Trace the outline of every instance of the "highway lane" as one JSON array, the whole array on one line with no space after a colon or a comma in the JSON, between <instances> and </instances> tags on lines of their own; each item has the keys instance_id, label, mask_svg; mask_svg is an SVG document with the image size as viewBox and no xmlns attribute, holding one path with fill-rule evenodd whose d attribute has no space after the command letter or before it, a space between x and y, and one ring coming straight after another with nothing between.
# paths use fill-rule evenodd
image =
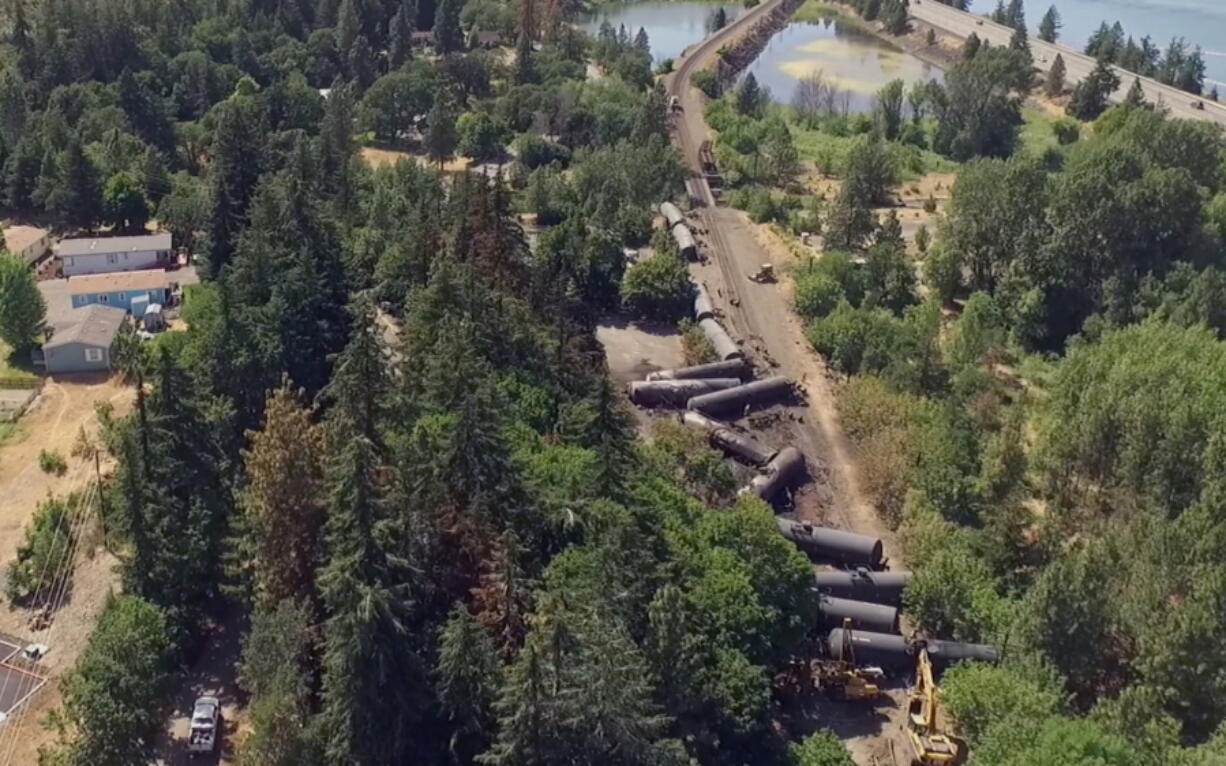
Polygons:
<instances>
[{"instance_id":1,"label":"highway lane","mask_svg":"<svg viewBox=\"0 0 1226 766\"><path fill-rule=\"evenodd\" d=\"M958 10L931 0L911 0L909 11L913 18L963 38L973 33L995 45L1007 45L1012 35L1012 29L975 14ZM1226 106L1182 91L1142 76L1140 80L1147 99L1154 103L1163 103L1175 117L1206 120L1226 126ZM1066 81L1070 87L1090 74L1096 64L1095 59L1065 45L1044 43L1031 35L1030 43L1036 66L1046 74L1057 54L1063 56L1067 70ZM1136 75L1116 67L1122 83L1113 98L1117 101L1123 100ZM1193 108L1194 102L1203 102L1204 110Z\"/></svg>"}]
</instances>

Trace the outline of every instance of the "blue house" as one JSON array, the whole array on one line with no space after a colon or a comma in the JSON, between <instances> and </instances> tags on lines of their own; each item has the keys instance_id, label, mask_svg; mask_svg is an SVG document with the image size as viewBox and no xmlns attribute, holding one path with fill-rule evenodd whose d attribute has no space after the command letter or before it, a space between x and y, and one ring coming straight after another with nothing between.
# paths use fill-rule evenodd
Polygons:
<instances>
[{"instance_id":1,"label":"blue house","mask_svg":"<svg viewBox=\"0 0 1226 766\"><path fill-rule=\"evenodd\" d=\"M145 306L156 303L167 304L170 293L170 283L167 272L161 269L75 276L68 278L68 291L74 308L97 304L115 307L130 311L135 310L143 312Z\"/></svg>"}]
</instances>

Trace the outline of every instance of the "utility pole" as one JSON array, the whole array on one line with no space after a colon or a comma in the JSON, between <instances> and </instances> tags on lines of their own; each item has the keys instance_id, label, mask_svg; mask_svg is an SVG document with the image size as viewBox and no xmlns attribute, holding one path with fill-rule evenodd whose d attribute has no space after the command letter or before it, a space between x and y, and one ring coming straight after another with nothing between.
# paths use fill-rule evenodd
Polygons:
<instances>
[{"instance_id":1,"label":"utility pole","mask_svg":"<svg viewBox=\"0 0 1226 766\"><path fill-rule=\"evenodd\" d=\"M103 488L102 478L100 468L100 454L101 450L95 446L93 452L98 498L99 520L103 535L103 545L109 552L109 536L107 528L107 515L106 500Z\"/></svg>"}]
</instances>

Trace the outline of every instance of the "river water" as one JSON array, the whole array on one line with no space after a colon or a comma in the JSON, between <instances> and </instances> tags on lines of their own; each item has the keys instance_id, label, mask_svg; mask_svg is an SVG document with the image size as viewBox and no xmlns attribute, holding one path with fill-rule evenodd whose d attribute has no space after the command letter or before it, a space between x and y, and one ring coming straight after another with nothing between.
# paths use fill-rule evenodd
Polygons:
<instances>
[{"instance_id":1,"label":"river water","mask_svg":"<svg viewBox=\"0 0 1226 766\"><path fill-rule=\"evenodd\" d=\"M720 4L708 2L636 2L601 6L581 20L580 27L592 36L596 35L605 20L616 30L623 25L632 39L640 28L646 30L653 59L656 65L668 58L676 59L688 47L708 36L707 19ZM723 5L729 22L745 11L740 4Z\"/></svg>"},{"instance_id":2,"label":"river water","mask_svg":"<svg viewBox=\"0 0 1226 766\"><path fill-rule=\"evenodd\" d=\"M908 86L916 82L942 78L940 70L874 36L835 18L811 22L792 22L775 35L749 69L760 84L768 86L775 101L789 104L799 79L816 74L848 94L850 111L859 112L871 110L875 93L890 80L901 79Z\"/></svg>"},{"instance_id":3,"label":"river water","mask_svg":"<svg viewBox=\"0 0 1226 766\"><path fill-rule=\"evenodd\" d=\"M873 94L891 79L900 78L909 85L916 81L941 78L940 71L875 37L839 21L827 19L813 22L792 22L775 35L749 69L760 83L768 87L776 101L789 104L797 83L801 78L818 72L849 94L849 108L853 111L871 110ZM602 6L582 20L579 26L594 36L606 19L616 29L623 25L632 38L640 28L646 30L655 62L678 57L685 49L707 36L707 20L717 4L706 2L644 2ZM745 11L740 3L724 6L730 20Z\"/></svg>"},{"instance_id":4,"label":"river water","mask_svg":"<svg viewBox=\"0 0 1226 766\"><path fill-rule=\"evenodd\" d=\"M1089 37L1105 19L1109 24L1119 20L1127 33L1139 39L1147 34L1163 49L1173 37L1184 37L1191 44L1201 46L1205 54L1206 74L1226 95L1226 0L1031 0L1026 5L1028 27L1034 31L1050 4L1054 2L1063 22L1059 40L1073 47L1082 48ZM996 7L996 0L973 0L972 11L985 14L989 13Z\"/></svg>"}]
</instances>

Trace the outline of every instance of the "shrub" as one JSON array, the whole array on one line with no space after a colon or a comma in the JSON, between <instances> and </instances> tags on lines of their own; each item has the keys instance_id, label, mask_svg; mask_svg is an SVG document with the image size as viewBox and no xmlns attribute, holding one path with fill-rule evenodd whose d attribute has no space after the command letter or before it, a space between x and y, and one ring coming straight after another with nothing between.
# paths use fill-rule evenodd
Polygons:
<instances>
[{"instance_id":1,"label":"shrub","mask_svg":"<svg viewBox=\"0 0 1226 766\"><path fill-rule=\"evenodd\" d=\"M1052 131L1058 142L1062 146L1074 143L1080 138L1080 128L1078 124L1071 120L1064 119L1052 122Z\"/></svg>"},{"instance_id":2,"label":"shrub","mask_svg":"<svg viewBox=\"0 0 1226 766\"><path fill-rule=\"evenodd\" d=\"M830 313L845 296L842 286L829 274L813 270L797 275L795 287L795 303L797 312L807 319L815 319L823 317Z\"/></svg>"},{"instance_id":3,"label":"shrub","mask_svg":"<svg viewBox=\"0 0 1226 766\"><path fill-rule=\"evenodd\" d=\"M25 530L23 541L17 550L16 556L8 567L6 593L11 602L24 602L43 594L64 574L64 570L70 562L72 547L72 521L67 504L60 500L51 499L41 504Z\"/></svg>"},{"instance_id":4,"label":"shrub","mask_svg":"<svg viewBox=\"0 0 1226 766\"><path fill-rule=\"evenodd\" d=\"M708 69L704 69L696 72L692 75L691 80L692 85L697 88L710 98L715 99L719 97L720 93L720 86L716 73Z\"/></svg>"},{"instance_id":5,"label":"shrub","mask_svg":"<svg viewBox=\"0 0 1226 766\"><path fill-rule=\"evenodd\" d=\"M689 319L683 319L679 324L678 328L681 334L685 365L697 365L717 361L717 356L713 345L697 323Z\"/></svg>"},{"instance_id":6,"label":"shrub","mask_svg":"<svg viewBox=\"0 0 1226 766\"><path fill-rule=\"evenodd\" d=\"M42 450L39 455L39 467L46 473L58 476L63 476L66 472L68 467L66 461L58 452L52 451Z\"/></svg>"},{"instance_id":7,"label":"shrub","mask_svg":"<svg viewBox=\"0 0 1226 766\"><path fill-rule=\"evenodd\" d=\"M570 159L570 151L564 146L549 141L539 136L531 134L524 134L517 138L514 143L515 152L521 164L530 169L535 169L556 161L566 164Z\"/></svg>"},{"instance_id":8,"label":"shrub","mask_svg":"<svg viewBox=\"0 0 1226 766\"><path fill-rule=\"evenodd\" d=\"M854 766L854 761L847 749L835 734L829 731L823 730L809 736L801 742L788 746L792 761L797 766Z\"/></svg>"},{"instance_id":9,"label":"shrub","mask_svg":"<svg viewBox=\"0 0 1226 766\"><path fill-rule=\"evenodd\" d=\"M658 254L632 265L625 273L621 287L621 297L626 308L634 315L645 318L664 320L673 320L689 312L693 289L685 264L676 256L669 254Z\"/></svg>"}]
</instances>

